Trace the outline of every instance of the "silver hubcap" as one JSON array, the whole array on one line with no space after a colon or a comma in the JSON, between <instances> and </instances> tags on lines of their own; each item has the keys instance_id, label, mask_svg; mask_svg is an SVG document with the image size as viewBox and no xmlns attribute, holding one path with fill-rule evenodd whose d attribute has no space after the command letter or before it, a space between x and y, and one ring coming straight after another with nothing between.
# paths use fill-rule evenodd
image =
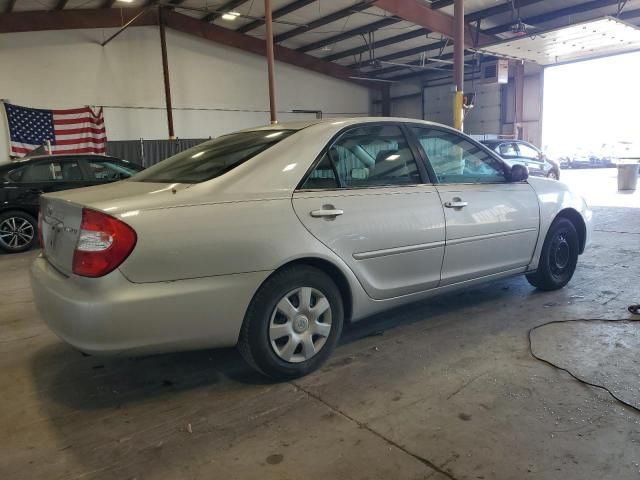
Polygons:
<instances>
[{"instance_id":1,"label":"silver hubcap","mask_svg":"<svg viewBox=\"0 0 640 480\"><path fill-rule=\"evenodd\" d=\"M311 287L302 287L291 291L278 302L270 318L269 333L269 340L274 351L282 360L293 363L303 362L315 356L323 347L330 333L332 320L330 304L323 293Z\"/></svg>"},{"instance_id":2,"label":"silver hubcap","mask_svg":"<svg viewBox=\"0 0 640 480\"><path fill-rule=\"evenodd\" d=\"M9 217L0 223L0 241L9 248L21 248L31 243L35 234L33 225L25 219L20 217Z\"/></svg>"}]
</instances>

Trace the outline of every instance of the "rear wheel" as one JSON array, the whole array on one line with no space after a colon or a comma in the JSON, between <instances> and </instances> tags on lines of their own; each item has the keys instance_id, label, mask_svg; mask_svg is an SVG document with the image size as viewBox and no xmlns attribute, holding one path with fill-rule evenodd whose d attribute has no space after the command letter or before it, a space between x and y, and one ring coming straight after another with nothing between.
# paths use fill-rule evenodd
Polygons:
<instances>
[{"instance_id":1,"label":"rear wheel","mask_svg":"<svg viewBox=\"0 0 640 480\"><path fill-rule=\"evenodd\" d=\"M537 271L526 276L530 284L541 290L548 291L560 289L570 281L576 269L579 250L579 238L575 227L571 221L565 218L559 218L554 221L547 234L542 250Z\"/></svg>"},{"instance_id":2,"label":"rear wheel","mask_svg":"<svg viewBox=\"0 0 640 480\"><path fill-rule=\"evenodd\" d=\"M16 211L8 211L0 214L0 249L12 253L22 252L31 249L36 242L37 236L37 221L30 215L24 212Z\"/></svg>"},{"instance_id":3,"label":"rear wheel","mask_svg":"<svg viewBox=\"0 0 640 480\"><path fill-rule=\"evenodd\" d=\"M330 277L319 269L307 266L294 266L276 273L263 284L254 297L246 314L238 345L240 351L245 359L250 365L268 376L279 379L291 379L305 375L320 367L329 357L335 348L341 333L343 322L343 304L340 292Z\"/></svg>"}]
</instances>

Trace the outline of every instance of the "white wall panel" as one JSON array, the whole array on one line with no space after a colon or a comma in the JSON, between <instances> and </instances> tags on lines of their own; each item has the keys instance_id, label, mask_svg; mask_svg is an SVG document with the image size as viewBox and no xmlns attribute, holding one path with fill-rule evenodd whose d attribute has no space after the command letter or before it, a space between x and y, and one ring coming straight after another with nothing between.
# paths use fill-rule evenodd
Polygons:
<instances>
[{"instance_id":1,"label":"white wall panel","mask_svg":"<svg viewBox=\"0 0 640 480\"><path fill-rule=\"evenodd\" d=\"M115 30L76 30L2 34L0 50L0 97L19 105L43 108L68 108L86 105L105 105L105 119L108 136L111 140L167 138L166 113L164 109L164 93L158 30L152 26L129 29L104 48L98 44ZM176 135L185 138L199 138L219 135L242 128L269 123L266 62L262 57L195 38L182 33L167 30L168 50ZM364 115L369 113L369 89L290 65L276 62L278 109L284 111L295 109L320 109L328 116ZM0 162L5 160L8 151L6 121L2 118L0 132ZM313 117L308 114L281 113L281 121Z\"/></svg>"}]
</instances>

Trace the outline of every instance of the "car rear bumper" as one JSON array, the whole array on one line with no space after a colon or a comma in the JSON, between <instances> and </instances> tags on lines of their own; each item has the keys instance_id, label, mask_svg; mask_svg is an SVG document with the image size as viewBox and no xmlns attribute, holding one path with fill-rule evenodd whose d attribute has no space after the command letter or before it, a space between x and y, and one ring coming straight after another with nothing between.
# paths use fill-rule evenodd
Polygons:
<instances>
[{"instance_id":1,"label":"car rear bumper","mask_svg":"<svg viewBox=\"0 0 640 480\"><path fill-rule=\"evenodd\" d=\"M246 309L254 293L271 272L259 272L155 283L131 283L117 270L99 279L90 279L74 276L65 276L57 270L41 255L32 263L30 271L31 284L36 305L46 323L64 341L86 353L98 355L134 355L204 348L232 346L236 344Z\"/></svg>"}]
</instances>

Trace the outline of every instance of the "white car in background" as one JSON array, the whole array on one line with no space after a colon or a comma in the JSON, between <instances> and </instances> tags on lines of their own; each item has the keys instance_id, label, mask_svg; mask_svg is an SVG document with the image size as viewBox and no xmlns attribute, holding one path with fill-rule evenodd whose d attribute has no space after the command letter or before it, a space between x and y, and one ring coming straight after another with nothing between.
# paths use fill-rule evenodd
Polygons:
<instances>
[{"instance_id":1,"label":"white car in background","mask_svg":"<svg viewBox=\"0 0 640 480\"><path fill-rule=\"evenodd\" d=\"M43 195L40 224L43 252L31 266L32 289L42 317L62 339L86 353L129 355L238 345L247 361L263 373L278 378L291 378L311 372L325 361L336 346L344 323L359 320L386 309L498 278L524 274L531 284L545 291L561 288L572 278L578 258L589 241L592 214L583 200L559 182L529 177L522 164L511 167L486 147L453 129L433 123L397 118L355 118L274 125L225 135L179 154L116 184Z\"/></svg>"}]
</instances>

